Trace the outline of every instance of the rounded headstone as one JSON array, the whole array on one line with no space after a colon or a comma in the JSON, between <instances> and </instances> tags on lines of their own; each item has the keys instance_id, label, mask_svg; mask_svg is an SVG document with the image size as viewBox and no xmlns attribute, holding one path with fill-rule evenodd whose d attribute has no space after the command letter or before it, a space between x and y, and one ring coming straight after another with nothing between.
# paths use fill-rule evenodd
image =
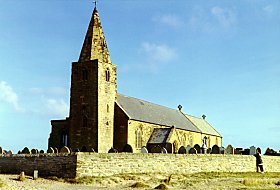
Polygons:
<instances>
[{"instance_id":1,"label":"rounded headstone","mask_svg":"<svg viewBox=\"0 0 280 190\"><path fill-rule=\"evenodd\" d=\"M61 148L60 153L70 153L70 149L66 146L65 146Z\"/></svg>"},{"instance_id":2,"label":"rounded headstone","mask_svg":"<svg viewBox=\"0 0 280 190\"><path fill-rule=\"evenodd\" d=\"M44 150L40 150L39 154L40 152L40 154L44 154Z\"/></svg>"},{"instance_id":3,"label":"rounded headstone","mask_svg":"<svg viewBox=\"0 0 280 190\"><path fill-rule=\"evenodd\" d=\"M201 154L201 148L197 143L194 147L199 155L200 152Z\"/></svg>"},{"instance_id":4,"label":"rounded headstone","mask_svg":"<svg viewBox=\"0 0 280 190\"><path fill-rule=\"evenodd\" d=\"M31 152L33 154L38 154L38 150L36 149L32 149Z\"/></svg>"},{"instance_id":5,"label":"rounded headstone","mask_svg":"<svg viewBox=\"0 0 280 190\"><path fill-rule=\"evenodd\" d=\"M141 149L141 153L148 153L148 151L146 147L142 147Z\"/></svg>"},{"instance_id":6,"label":"rounded headstone","mask_svg":"<svg viewBox=\"0 0 280 190\"><path fill-rule=\"evenodd\" d=\"M181 146L178 151L179 154L186 154L187 152L187 151L186 147L182 146Z\"/></svg>"},{"instance_id":7,"label":"rounded headstone","mask_svg":"<svg viewBox=\"0 0 280 190\"><path fill-rule=\"evenodd\" d=\"M189 151L189 154L197 154L197 150L195 148L191 148Z\"/></svg>"},{"instance_id":8,"label":"rounded headstone","mask_svg":"<svg viewBox=\"0 0 280 190\"><path fill-rule=\"evenodd\" d=\"M26 147L22 150L22 154L30 154L31 153L29 149Z\"/></svg>"},{"instance_id":9,"label":"rounded headstone","mask_svg":"<svg viewBox=\"0 0 280 190\"><path fill-rule=\"evenodd\" d=\"M123 149L123 152L126 152L133 153L133 150L131 146L132 145L126 144Z\"/></svg>"},{"instance_id":10,"label":"rounded headstone","mask_svg":"<svg viewBox=\"0 0 280 190\"><path fill-rule=\"evenodd\" d=\"M220 154L221 152L220 147L216 145L215 144L212 148L212 152L210 153L215 154Z\"/></svg>"},{"instance_id":11,"label":"rounded headstone","mask_svg":"<svg viewBox=\"0 0 280 190\"><path fill-rule=\"evenodd\" d=\"M166 154L168 153L167 149L164 147L162 147L161 152L161 153Z\"/></svg>"},{"instance_id":12,"label":"rounded headstone","mask_svg":"<svg viewBox=\"0 0 280 190\"><path fill-rule=\"evenodd\" d=\"M162 153L162 149L159 145L155 145L150 148L151 151L149 152L154 153Z\"/></svg>"},{"instance_id":13,"label":"rounded headstone","mask_svg":"<svg viewBox=\"0 0 280 190\"><path fill-rule=\"evenodd\" d=\"M13 153L10 149L7 153L7 155L12 155Z\"/></svg>"},{"instance_id":14,"label":"rounded headstone","mask_svg":"<svg viewBox=\"0 0 280 190\"><path fill-rule=\"evenodd\" d=\"M234 154L234 149L232 145L228 145L225 150L225 154Z\"/></svg>"},{"instance_id":15,"label":"rounded headstone","mask_svg":"<svg viewBox=\"0 0 280 190\"><path fill-rule=\"evenodd\" d=\"M54 149L51 147L49 147L47 151L47 153L54 153Z\"/></svg>"},{"instance_id":16,"label":"rounded headstone","mask_svg":"<svg viewBox=\"0 0 280 190\"><path fill-rule=\"evenodd\" d=\"M108 152L109 153L117 153L118 151L112 147Z\"/></svg>"}]
</instances>

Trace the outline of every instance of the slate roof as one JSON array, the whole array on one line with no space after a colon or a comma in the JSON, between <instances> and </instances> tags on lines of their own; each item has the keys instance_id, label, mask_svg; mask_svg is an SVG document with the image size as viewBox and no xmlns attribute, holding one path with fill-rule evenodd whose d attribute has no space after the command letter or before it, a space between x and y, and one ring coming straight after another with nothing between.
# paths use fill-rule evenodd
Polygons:
<instances>
[{"instance_id":1,"label":"slate roof","mask_svg":"<svg viewBox=\"0 0 280 190\"><path fill-rule=\"evenodd\" d=\"M155 104L142 100L118 94L117 100L117 104L123 109L126 114L130 119L140 121L157 124L167 126L173 126L179 129L182 129L197 132L201 132L181 111L169 108Z\"/></svg>"},{"instance_id":2,"label":"slate roof","mask_svg":"<svg viewBox=\"0 0 280 190\"><path fill-rule=\"evenodd\" d=\"M203 133L207 134L221 137L221 135L208 123L205 119L199 118L189 115L186 114L186 116L199 130Z\"/></svg>"},{"instance_id":3,"label":"slate roof","mask_svg":"<svg viewBox=\"0 0 280 190\"><path fill-rule=\"evenodd\" d=\"M154 128L153 132L152 133L148 142L149 143L154 143L159 144L166 143L166 141L170 133L171 129L172 128Z\"/></svg>"}]
</instances>

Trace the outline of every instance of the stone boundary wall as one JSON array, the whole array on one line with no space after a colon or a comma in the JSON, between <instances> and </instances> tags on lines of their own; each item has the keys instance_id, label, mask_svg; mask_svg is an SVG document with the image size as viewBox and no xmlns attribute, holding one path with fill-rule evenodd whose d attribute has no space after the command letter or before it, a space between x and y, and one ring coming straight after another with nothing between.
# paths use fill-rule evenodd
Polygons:
<instances>
[{"instance_id":1,"label":"stone boundary wall","mask_svg":"<svg viewBox=\"0 0 280 190\"><path fill-rule=\"evenodd\" d=\"M187 174L201 172L256 172L255 156L251 155L222 155L200 154L196 155L190 154L151 154L153 153L145 154L119 153L106 154L86 153L77 153L77 160L78 160L76 173L77 177L90 176L106 176L123 173L165 173L170 174L174 173L181 174ZM280 172L280 157L276 156L262 156L264 164L264 170L267 172Z\"/></svg>"},{"instance_id":2,"label":"stone boundary wall","mask_svg":"<svg viewBox=\"0 0 280 190\"><path fill-rule=\"evenodd\" d=\"M39 176L53 176L69 178L74 178L76 174L76 170L77 156L74 154L65 154L59 153L61 154L21 154L5 155L0 155L0 174L18 174L24 170L25 174L33 176L34 170L38 170Z\"/></svg>"},{"instance_id":3,"label":"stone boundary wall","mask_svg":"<svg viewBox=\"0 0 280 190\"><path fill-rule=\"evenodd\" d=\"M171 174L175 173L180 174L187 174L201 172L254 172L256 169L254 156L244 155L233 155L189 154L161 154L151 153L147 154L119 153L81 153L61 154L35 154L27 155L23 154L7 155L0 155L0 173L19 174L22 170L28 175L33 175L34 170L39 170L39 176L53 176L69 178L88 176L107 176L124 173L162 173ZM264 163L264 168L265 172L280 172L280 156L262 156Z\"/></svg>"}]
</instances>

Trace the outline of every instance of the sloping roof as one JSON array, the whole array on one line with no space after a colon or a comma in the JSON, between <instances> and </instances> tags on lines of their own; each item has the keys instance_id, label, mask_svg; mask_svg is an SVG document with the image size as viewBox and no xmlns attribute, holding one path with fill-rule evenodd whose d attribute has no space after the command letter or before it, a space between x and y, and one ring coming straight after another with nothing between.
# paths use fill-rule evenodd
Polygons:
<instances>
[{"instance_id":1,"label":"sloping roof","mask_svg":"<svg viewBox=\"0 0 280 190\"><path fill-rule=\"evenodd\" d=\"M205 119L199 118L189 115L186 114L186 116L199 130L203 133L216 136L220 136L221 138L221 135L208 123Z\"/></svg>"},{"instance_id":2,"label":"sloping roof","mask_svg":"<svg viewBox=\"0 0 280 190\"><path fill-rule=\"evenodd\" d=\"M149 143L155 143L157 144L166 143L166 141L170 133L171 129L172 128L154 128L154 129L152 133L148 142Z\"/></svg>"},{"instance_id":3,"label":"sloping roof","mask_svg":"<svg viewBox=\"0 0 280 190\"><path fill-rule=\"evenodd\" d=\"M181 111L169 108L155 104L142 100L118 94L117 100L117 104L121 107L130 119L146 122L151 123L167 126L173 126L177 128L196 132L200 132L200 131Z\"/></svg>"}]
</instances>

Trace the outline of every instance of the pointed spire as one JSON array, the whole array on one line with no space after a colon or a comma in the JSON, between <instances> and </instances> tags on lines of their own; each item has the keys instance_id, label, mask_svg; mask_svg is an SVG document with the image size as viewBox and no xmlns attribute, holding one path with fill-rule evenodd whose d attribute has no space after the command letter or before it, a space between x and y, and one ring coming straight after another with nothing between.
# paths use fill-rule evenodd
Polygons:
<instances>
[{"instance_id":1,"label":"pointed spire","mask_svg":"<svg viewBox=\"0 0 280 190\"><path fill-rule=\"evenodd\" d=\"M110 56L107 46L104 34L102 28L101 23L97 9L95 3L95 7L92 14L91 20L89 24L80 55L79 60L79 62L87 61L97 59L101 62L106 63L111 63Z\"/></svg>"}]
</instances>

